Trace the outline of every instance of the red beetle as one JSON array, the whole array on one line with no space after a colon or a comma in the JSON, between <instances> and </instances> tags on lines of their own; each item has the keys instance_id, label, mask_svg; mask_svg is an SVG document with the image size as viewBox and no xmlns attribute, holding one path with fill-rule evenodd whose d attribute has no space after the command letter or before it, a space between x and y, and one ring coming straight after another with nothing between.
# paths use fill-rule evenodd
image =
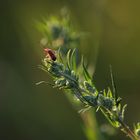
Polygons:
<instances>
[{"instance_id":1,"label":"red beetle","mask_svg":"<svg viewBox=\"0 0 140 140\"><path fill-rule=\"evenodd\" d=\"M54 51L48 48L45 48L44 50L46 54L47 57L51 58L51 60L55 61L56 59L56 57Z\"/></svg>"}]
</instances>

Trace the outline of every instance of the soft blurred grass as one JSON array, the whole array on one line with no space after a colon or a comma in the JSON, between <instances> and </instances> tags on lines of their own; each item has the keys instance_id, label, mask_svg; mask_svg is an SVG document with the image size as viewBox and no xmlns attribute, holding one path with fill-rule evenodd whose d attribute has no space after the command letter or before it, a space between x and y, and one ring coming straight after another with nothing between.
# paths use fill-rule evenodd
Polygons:
<instances>
[{"instance_id":1,"label":"soft blurred grass","mask_svg":"<svg viewBox=\"0 0 140 140\"><path fill-rule=\"evenodd\" d=\"M15 139L21 140L28 139L44 139L55 140L64 139L83 140L85 139L84 134L81 128L81 121L78 114L73 110L71 106L67 101L63 94L58 94L58 90L54 90L50 87L44 85L36 87L34 83L43 79L48 79L48 75L37 69L37 65L40 64L42 52L39 43L41 35L36 29L34 25L34 20L41 20L42 17L54 14L58 15L58 13L63 6L65 6L69 8L71 12L72 20L78 29L89 33L80 49L88 59L90 64L96 65L95 78L96 86L101 90L110 85L109 72L109 64L112 64L118 91L120 95L128 105L128 110L126 113L126 121L130 124L139 121L140 113L138 108L140 95L139 93L140 89L139 85L140 81L140 43L139 39L140 33L140 20L139 15L140 11L139 6L140 2L137 0L133 1L127 0L120 1L100 0L101 1L90 0L86 1L82 0L73 1L69 0L60 0L20 1L16 0L12 1L4 1L0 3L1 17L0 21L1 33L0 38L1 42L0 53L0 131L0 137L2 140ZM121 135L113 139L122 139ZM99 114L97 115L102 119Z\"/></svg>"}]
</instances>

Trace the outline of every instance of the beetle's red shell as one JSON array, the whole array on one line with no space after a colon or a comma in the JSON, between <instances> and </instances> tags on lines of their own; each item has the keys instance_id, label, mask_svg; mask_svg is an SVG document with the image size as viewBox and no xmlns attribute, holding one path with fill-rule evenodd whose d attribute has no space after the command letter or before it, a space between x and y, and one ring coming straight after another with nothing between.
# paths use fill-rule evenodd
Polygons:
<instances>
[{"instance_id":1,"label":"beetle's red shell","mask_svg":"<svg viewBox=\"0 0 140 140\"><path fill-rule=\"evenodd\" d=\"M48 48L45 48L44 50L47 56L48 56L52 59L51 60L55 61L56 59L56 57L54 51Z\"/></svg>"}]
</instances>

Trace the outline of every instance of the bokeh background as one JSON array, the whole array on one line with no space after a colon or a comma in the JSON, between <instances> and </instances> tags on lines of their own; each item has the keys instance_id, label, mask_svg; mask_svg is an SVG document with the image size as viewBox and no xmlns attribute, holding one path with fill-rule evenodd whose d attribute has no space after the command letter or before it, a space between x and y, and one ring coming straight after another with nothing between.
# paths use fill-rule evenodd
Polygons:
<instances>
[{"instance_id":1,"label":"bokeh background","mask_svg":"<svg viewBox=\"0 0 140 140\"><path fill-rule=\"evenodd\" d=\"M110 81L109 64L112 65L118 92L128 106L125 119L127 123L131 125L136 122L140 121L140 73L140 7L139 9L140 1L138 0L119 0L115 1L109 0L42 0L35 1L27 0L22 1L16 0L4 0L0 2L0 81L0 140L87 140L83 131L83 125L78 113L71 105L62 92L45 85L36 86L35 83L41 80L50 80L47 74L38 69L37 66L41 61L43 54L39 43L42 36L35 26L35 21L38 21L45 17L52 15L59 15L60 8L67 7L71 12L72 21L75 25L76 29L88 33L88 35L79 49L87 58L89 63L95 67L95 71L94 80L98 89L101 90L110 86ZM122 134L118 132L117 136L112 136L111 140L126 139ZM97 112L98 120L100 122L105 121L103 117Z\"/></svg>"}]
</instances>

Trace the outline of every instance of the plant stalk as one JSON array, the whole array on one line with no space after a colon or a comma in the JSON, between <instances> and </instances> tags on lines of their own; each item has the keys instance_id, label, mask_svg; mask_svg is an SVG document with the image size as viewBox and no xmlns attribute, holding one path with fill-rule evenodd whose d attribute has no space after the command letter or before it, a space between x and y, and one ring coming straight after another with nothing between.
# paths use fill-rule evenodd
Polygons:
<instances>
[{"instance_id":1,"label":"plant stalk","mask_svg":"<svg viewBox=\"0 0 140 140\"><path fill-rule=\"evenodd\" d=\"M117 119L120 124L121 124L120 128L121 126L120 130L124 133L132 140L140 140L129 127L125 122L118 117L116 116L118 119ZM103 114L108 120L109 121L110 121L107 116L104 110L106 108L102 109L104 108L100 108L100 110Z\"/></svg>"},{"instance_id":2,"label":"plant stalk","mask_svg":"<svg viewBox=\"0 0 140 140\"><path fill-rule=\"evenodd\" d=\"M129 125L128 127L126 123L125 125L125 122L118 118L118 122L120 123L122 128L121 131L125 133L126 135L127 133L127 136L131 138L133 140L140 140L129 127Z\"/></svg>"}]
</instances>

